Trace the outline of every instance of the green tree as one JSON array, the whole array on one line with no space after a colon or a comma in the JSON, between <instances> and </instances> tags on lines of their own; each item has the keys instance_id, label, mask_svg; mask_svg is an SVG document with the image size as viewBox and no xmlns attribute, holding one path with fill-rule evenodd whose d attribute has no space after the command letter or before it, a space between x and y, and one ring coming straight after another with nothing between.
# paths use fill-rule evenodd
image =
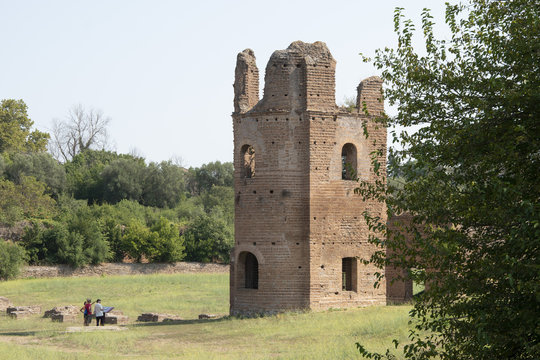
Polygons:
<instances>
[{"instance_id":1,"label":"green tree","mask_svg":"<svg viewBox=\"0 0 540 360\"><path fill-rule=\"evenodd\" d=\"M185 170L169 161L158 163L150 163L144 172L144 180L142 196L142 204L149 206L153 206L163 208L171 208L177 205L181 200L185 198Z\"/></svg>"},{"instance_id":2,"label":"green tree","mask_svg":"<svg viewBox=\"0 0 540 360\"><path fill-rule=\"evenodd\" d=\"M59 163L48 153L14 153L10 158L10 163L6 166L5 173L8 179L20 185L25 177L31 176L47 185L47 192L57 198L65 190L66 184L66 175L63 166Z\"/></svg>"},{"instance_id":3,"label":"green tree","mask_svg":"<svg viewBox=\"0 0 540 360\"><path fill-rule=\"evenodd\" d=\"M143 190L143 180L145 165L143 159L118 159L112 162L104 168L101 177L103 192L103 201L110 203L116 203L123 199L141 201Z\"/></svg>"},{"instance_id":4,"label":"green tree","mask_svg":"<svg viewBox=\"0 0 540 360\"><path fill-rule=\"evenodd\" d=\"M381 267L388 265L426 270L411 272L412 279L430 285L414 305L410 343L403 347L406 359L540 359L540 300L540 182L538 174L540 167L540 7L537 1L527 0L502 1L471 0L463 5L447 5L446 20L452 35L448 41L437 40L433 32L433 21L428 9L422 13L422 29L426 50L417 54L412 44L414 29L412 21L403 19L402 9L396 9L395 26L398 37L398 48L378 51L373 64L380 69L387 86L385 96L391 105L397 105L398 114L388 120L390 126L419 127L413 134L402 133L399 138L404 148L395 152L393 161L408 164L399 168L404 181L401 187L388 188L383 180L373 184L362 183L358 191L365 197L374 197L386 201L390 215L409 213L413 220L399 231L392 231L371 214L364 214L371 228L380 232L380 236L371 236L370 241L381 246L381 250L370 259ZM367 358L380 359L393 356L371 353L359 344L360 352ZM385 248L393 250L394 255L386 253Z\"/></svg>"},{"instance_id":5,"label":"green tree","mask_svg":"<svg viewBox=\"0 0 540 360\"><path fill-rule=\"evenodd\" d=\"M96 217L92 214L91 209L85 207L80 209L74 214L67 219L66 223L70 235L68 239L71 244L78 244L80 241L82 248L82 262L72 265L94 264L98 264L106 261L111 256L108 243L104 237L102 231L101 226Z\"/></svg>"},{"instance_id":6,"label":"green tree","mask_svg":"<svg viewBox=\"0 0 540 360\"><path fill-rule=\"evenodd\" d=\"M139 262L145 259L152 262L173 262L182 260L184 256L184 251L183 240L180 236L178 226L166 219L160 218L154 225L149 228L139 221L133 220L127 226L121 241L124 254L129 256Z\"/></svg>"},{"instance_id":7,"label":"green tree","mask_svg":"<svg viewBox=\"0 0 540 360\"><path fill-rule=\"evenodd\" d=\"M163 218L159 218L161 219L153 225L150 229L151 240L149 242L153 248L150 258L153 262L174 262L182 260L184 257L184 252L183 239L180 235L178 226Z\"/></svg>"},{"instance_id":8,"label":"green tree","mask_svg":"<svg viewBox=\"0 0 540 360\"><path fill-rule=\"evenodd\" d=\"M234 190L232 187L218 186L213 186L212 188L202 193L198 198L204 207L205 210L208 214L217 209L219 209L227 223L232 225L234 222Z\"/></svg>"},{"instance_id":9,"label":"green tree","mask_svg":"<svg viewBox=\"0 0 540 360\"><path fill-rule=\"evenodd\" d=\"M227 186L232 187L233 185L234 173L233 164L229 162L223 163L217 161L202 165L200 168L190 168L188 175L188 188L192 194L200 194L205 191L210 190L214 186Z\"/></svg>"},{"instance_id":10,"label":"green tree","mask_svg":"<svg viewBox=\"0 0 540 360\"><path fill-rule=\"evenodd\" d=\"M20 184L16 184L8 180L4 180L0 179L0 223L12 225L16 222L24 219L37 218L43 219L48 218L52 218L56 213L54 200L46 194L46 185L32 177L21 177Z\"/></svg>"},{"instance_id":11,"label":"green tree","mask_svg":"<svg viewBox=\"0 0 540 360\"><path fill-rule=\"evenodd\" d=\"M24 249L18 245L10 242L5 241L2 239L0 239L0 280L6 280L11 279L16 277L20 272L21 267L26 263L26 255Z\"/></svg>"},{"instance_id":12,"label":"green tree","mask_svg":"<svg viewBox=\"0 0 540 360\"><path fill-rule=\"evenodd\" d=\"M46 150L49 134L41 132L37 130L32 131L33 121L28 117L27 110L27 106L23 100L5 99L0 102L0 153L5 152L42 152Z\"/></svg>"},{"instance_id":13,"label":"green tree","mask_svg":"<svg viewBox=\"0 0 540 360\"><path fill-rule=\"evenodd\" d=\"M150 232L146 225L141 222L136 220L131 220L127 225L123 236L122 237L122 243L121 248L124 254L130 257L138 262L141 262L146 253L149 246L148 241L150 237Z\"/></svg>"},{"instance_id":14,"label":"green tree","mask_svg":"<svg viewBox=\"0 0 540 360\"><path fill-rule=\"evenodd\" d=\"M191 261L228 263L230 260L230 254L234 241L234 234L232 226L227 224L222 212L218 210L208 214L202 215L194 219L188 226L184 233L184 243L186 254L186 260Z\"/></svg>"},{"instance_id":15,"label":"green tree","mask_svg":"<svg viewBox=\"0 0 540 360\"><path fill-rule=\"evenodd\" d=\"M104 188L102 173L107 165L118 159L136 159L139 161L144 161L130 155L101 150L87 150L73 157L72 160L65 163L66 174L67 178L68 190L76 199L85 199L91 204L96 202L100 203L103 202L103 186Z\"/></svg>"}]
</instances>

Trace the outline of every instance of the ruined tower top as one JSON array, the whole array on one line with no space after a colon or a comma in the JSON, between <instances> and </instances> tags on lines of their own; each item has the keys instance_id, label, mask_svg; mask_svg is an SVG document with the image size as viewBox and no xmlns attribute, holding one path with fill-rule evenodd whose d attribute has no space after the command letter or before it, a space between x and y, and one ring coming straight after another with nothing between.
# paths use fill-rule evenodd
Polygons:
<instances>
[{"instance_id":1,"label":"ruined tower top","mask_svg":"<svg viewBox=\"0 0 540 360\"><path fill-rule=\"evenodd\" d=\"M330 111L335 110L335 67L336 63L324 42L306 43L299 41L294 41L286 50L278 50L273 53L266 67L264 95L260 101L254 91L249 91L250 87L258 85L258 70L255 63L255 57L252 50L246 50L238 55L235 77L235 113L255 112L278 111L288 112L293 111ZM256 84L253 74L257 74Z\"/></svg>"}]
</instances>

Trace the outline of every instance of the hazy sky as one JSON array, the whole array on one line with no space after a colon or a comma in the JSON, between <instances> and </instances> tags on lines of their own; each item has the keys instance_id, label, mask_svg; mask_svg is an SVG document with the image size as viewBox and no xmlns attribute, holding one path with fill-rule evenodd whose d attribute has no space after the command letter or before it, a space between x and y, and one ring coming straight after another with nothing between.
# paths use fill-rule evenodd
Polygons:
<instances>
[{"instance_id":1,"label":"hazy sky","mask_svg":"<svg viewBox=\"0 0 540 360\"><path fill-rule=\"evenodd\" d=\"M23 99L29 107L29 114L38 129L49 132L54 118L63 119L72 105L79 104L100 109L112 119L108 130L116 151L123 153L134 151L149 161L158 161L181 157L185 166L197 166L215 160L232 161L232 132L233 88L236 54L246 48L254 49L261 76L261 88L267 61L274 50L284 49L295 40L325 42L337 61L336 80L336 99L340 102L347 96L354 96L359 81L378 72L369 65L362 63L359 54L372 55L375 49L394 45L393 10L396 6L404 7L408 16L418 19L423 7L432 8L436 23L444 23L444 1L360 1L298 1L290 0L255 1L163 1L109 0L105 1L51 0L0 0L0 99L10 98Z\"/></svg>"}]
</instances>

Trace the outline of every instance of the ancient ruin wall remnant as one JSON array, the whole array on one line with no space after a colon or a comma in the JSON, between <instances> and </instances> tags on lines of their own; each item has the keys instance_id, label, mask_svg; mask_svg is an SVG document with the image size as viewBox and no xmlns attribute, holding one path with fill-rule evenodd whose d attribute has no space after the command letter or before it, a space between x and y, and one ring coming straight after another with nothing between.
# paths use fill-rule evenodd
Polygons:
<instances>
[{"instance_id":1,"label":"ancient ruin wall remnant","mask_svg":"<svg viewBox=\"0 0 540 360\"><path fill-rule=\"evenodd\" d=\"M238 54L235 75L234 92L235 96L234 101L234 105L235 113L244 113L253 107L259 100L259 72L256 65L256 61L253 50L247 49Z\"/></svg>"},{"instance_id":2,"label":"ancient ruin wall remnant","mask_svg":"<svg viewBox=\"0 0 540 360\"><path fill-rule=\"evenodd\" d=\"M354 179L376 181L370 165L370 154L382 144L386 144L386 129L374 120L384 112L381 91L382 81L377 77L371 77L361 82L358 89L359 108L351 113L335 105L335 61L324 42L316 42L312 44L295 41L287 49L275 51L267 64L263 96L260 101L254 87L258 85L258 74L253 50L246 50L238 55L235 77L235 110L233 114L235 185L235 245L231 254L230 295L231 314L269 313L295 309L322 309L386 303L386 284L374 289L375 267L361 264L360 259L368 258L376 249L367 241L370 230L361 215L368 208L386 218L385 205L374 201L365 201L353 193L358 184ZM364 123L369 131L369 140L364 137ZM385 153L378 159L385 165Z\"/></svg>"}]
</instances>

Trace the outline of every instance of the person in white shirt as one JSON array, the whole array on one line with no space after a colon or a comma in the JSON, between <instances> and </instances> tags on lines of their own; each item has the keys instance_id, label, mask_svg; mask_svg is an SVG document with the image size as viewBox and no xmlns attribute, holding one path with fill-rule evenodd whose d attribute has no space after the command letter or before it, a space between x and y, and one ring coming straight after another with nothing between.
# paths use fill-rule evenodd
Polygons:
<instances>
[{"instance_id":1,"label":"person in white shirt","mask_svg":"<svg viewBox=\"0 0 540 360\"><path fill-rule=\"evenodd\" d=\"M95 304L94 309L96 320L96 326L99 326L101 321L101 326L104 326L104 316L105 318L104 308L102 304L100 299L98 299Z\"/></svg>"}]
</instances>

